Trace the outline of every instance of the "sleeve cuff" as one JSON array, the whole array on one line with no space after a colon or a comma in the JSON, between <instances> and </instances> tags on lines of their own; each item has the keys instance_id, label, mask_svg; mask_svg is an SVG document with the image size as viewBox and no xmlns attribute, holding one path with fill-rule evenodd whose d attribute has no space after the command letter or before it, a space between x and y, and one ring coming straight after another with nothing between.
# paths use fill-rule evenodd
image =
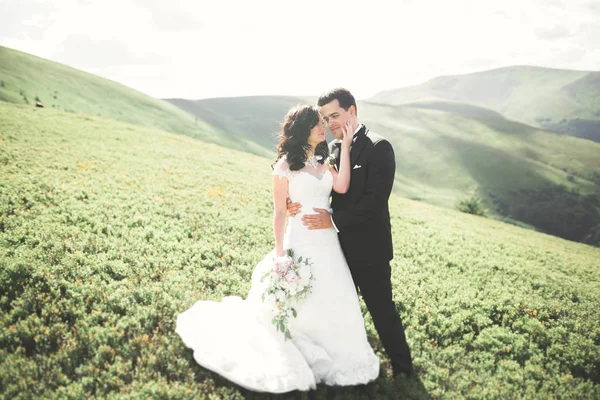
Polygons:
<instances>
[{"instance_id":1,"label":"sleeve cuff","mask_svg":"<svg viewBox=\"0 0 600 400\"><path fill-rule=\"evenodd\" d=\"M339 233L339 231L333 220L333 216L334 215L330 214L330 218L333 226L337 233Z\"/></svg>"}]
</instances>

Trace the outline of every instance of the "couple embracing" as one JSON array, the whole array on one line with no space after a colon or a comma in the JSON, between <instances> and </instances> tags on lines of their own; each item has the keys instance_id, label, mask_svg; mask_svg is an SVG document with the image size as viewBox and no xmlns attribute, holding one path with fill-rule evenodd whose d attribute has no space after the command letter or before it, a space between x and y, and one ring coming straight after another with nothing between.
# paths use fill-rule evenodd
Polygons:
<instances>
[{"instance_id":1,"label":"couple embracing","mask_svg":"<svg viewBox=\"0 0 600 400\"><path fill-rule=\"evenodd\" d=\"M393 253L388 201L394 181L395 159L391 143L358 122L356 101L347 89L335 89L319 97L318 108L307 105L296 106L289 111L283 122L273 176L275 249L257 265L252 275L252 285L246 300L236 296L225 297L221 302L199 301L178 316L176 330L199 364L250 390L275 393L314 389L318 383L343 386L367 384L379 376L379 361L368 342L357 293L362 295L392 366L394 375L413 375L412 361L401 320L393 301L390 263ZM273 310L263 299L266 288L263 277L273 270L276 261L285 257L288 250L310 260L313 279L310 293L295 303L295 316L289 319L290 341L273 324ZM325 142L326 125L335 138L329 145Z\"/></svg>"}]
</instances>

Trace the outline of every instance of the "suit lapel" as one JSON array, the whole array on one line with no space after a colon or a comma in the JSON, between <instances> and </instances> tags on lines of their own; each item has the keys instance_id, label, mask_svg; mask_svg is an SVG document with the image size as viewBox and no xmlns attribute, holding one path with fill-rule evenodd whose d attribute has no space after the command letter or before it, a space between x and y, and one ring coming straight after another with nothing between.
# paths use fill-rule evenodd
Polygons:
<instances>
[{"instance_id":1,"label":"suit lapel","mask_svg":"<svg viewBox=\"0 0 600 400\"><path fill-rule=\"evenodd\" d=\"M357 132L357 136L356 140L352 146L350 154L350 168L353 168L356 164L356 162L361 152L364 148L366 144L367 140L366 134L367 130L366 126L362 125L364 126Z\"/></svg>"},{"instance_id":2,"label":"suit lapel","mask_svg":"<svg viewBox=\"0 0 600 400\"><path fill-rule=\"evenodd\" d=\"M329 145L329 150L330 154L334 156L335 162L335 168L339 173L340 159L340 147L336 145L338 141L332 141Z\"/></svg>"}]
</instances>

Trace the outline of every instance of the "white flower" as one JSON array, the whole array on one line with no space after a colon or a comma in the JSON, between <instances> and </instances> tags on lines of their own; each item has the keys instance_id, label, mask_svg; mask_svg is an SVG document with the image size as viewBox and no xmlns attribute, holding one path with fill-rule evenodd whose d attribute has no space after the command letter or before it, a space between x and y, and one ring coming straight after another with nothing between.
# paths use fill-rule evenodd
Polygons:
<instances>
[{"instance_id":1,"label":"white flower","mask_svg":"<svg viewBox=\"0 0 600 400\"><path fill-rule=\"evenodd\" d=\"M285 297L285 292L282 290L277 290L275 294L277 300L282 301L284 300L286 296Z\"/></svg>"},{"instance_id":2,"label":"white flower","mask_svg":"<svg viewBox=\"0 0 600 400\"><path fill-rule=\"evenodd\" d=\"M310 281L312 275L309 266L305 264L301 264L300 268L299 269L298 274L300 278L300 282L299 282L302 286L306 286Z\"/></svg>"}]
</instances>

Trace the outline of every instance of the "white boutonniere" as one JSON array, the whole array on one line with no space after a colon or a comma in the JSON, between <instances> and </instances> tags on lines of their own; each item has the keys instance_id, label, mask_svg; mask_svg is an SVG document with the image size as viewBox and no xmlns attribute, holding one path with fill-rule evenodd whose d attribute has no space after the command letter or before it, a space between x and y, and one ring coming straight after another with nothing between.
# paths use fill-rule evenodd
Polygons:
<instances>
[{"instance_id":1,"label":"white boutonniere","mask_svg":"<svg viewBox=\"0 0 600 400\"><path fill-rule=\"evenodd\" d=\"M326 162L329 166L334 167L336 166L336 159L335 155L331 154L330 154L326 160Z\"/></svg>"}]
</instances>

